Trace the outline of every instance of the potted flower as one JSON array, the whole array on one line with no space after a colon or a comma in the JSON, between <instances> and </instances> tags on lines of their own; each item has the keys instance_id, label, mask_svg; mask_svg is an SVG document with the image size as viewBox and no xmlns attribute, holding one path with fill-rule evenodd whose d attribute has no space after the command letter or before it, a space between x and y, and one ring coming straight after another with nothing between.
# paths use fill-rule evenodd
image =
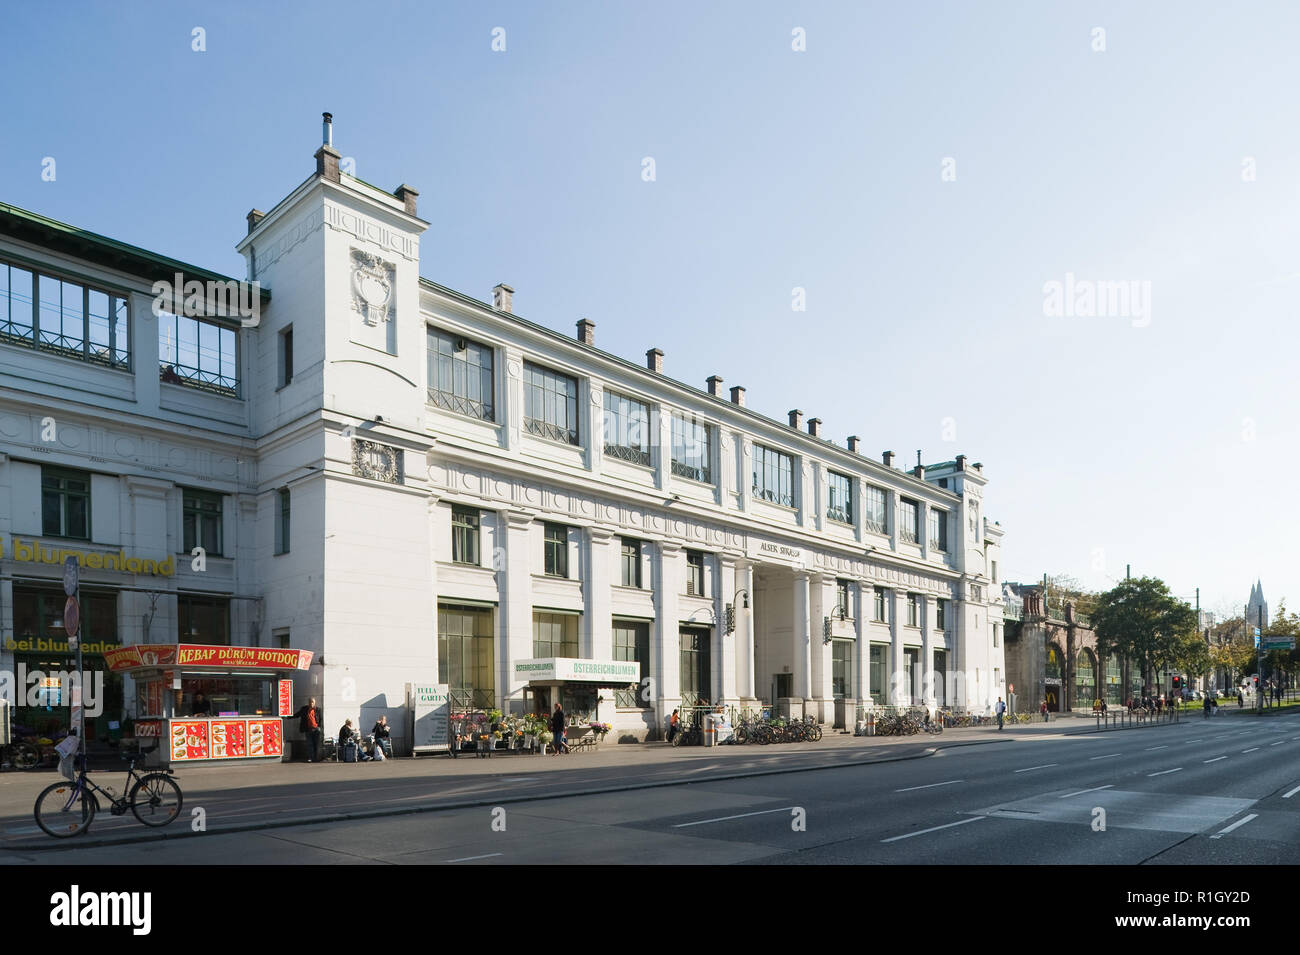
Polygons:
<instances>
[{"instance_id":1,"label":"potted flower","mask_svg":"<svg viewBox=\"0 0 1300 955\"><path fill-rule=\"evenodd\" d=\"M593 722L588 725L593 732L602 741L608 733L612 730L612 724L604 722Z\"/></svg>"},{"instance_id":2,"label":"potted flower","mask_svg":"<svg viewBox=\"0 0 1300 955\"><path fill-rule=\"evenodd\" d=\"M538 744L538 754L544 754L546 750L546 746L552 741L552 733L548 730L543 730L536 735L536 739Z\"/></svg>"}]
</instances>

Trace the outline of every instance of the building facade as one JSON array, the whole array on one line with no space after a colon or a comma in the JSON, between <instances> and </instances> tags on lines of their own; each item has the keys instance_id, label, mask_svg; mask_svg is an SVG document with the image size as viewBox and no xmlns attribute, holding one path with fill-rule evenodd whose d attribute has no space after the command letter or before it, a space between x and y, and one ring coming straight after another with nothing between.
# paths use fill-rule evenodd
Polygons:
<instances>
[{"instance_id":1,"label":"building facade","mask_svg":"<svg viewBox=\"0 0 1300 955\"><path fill-rule=\"evenodd\" d=\"M342 173L327 137L311 175L266 214L253 210L238 248L257 287L233 316L212 302L230 279L6 206L0 213L0 519L0 667L66 663L57 623L59 565L66 553L82 554L88 640L111 644L186 642L311 649L315 658L294 689L322 700L328 726L387 713L402 737L407 683L447 683L457 704L522 712L562 703L573 715L612 722L621 737L656 736L674 708L703 700L743 706L773 703L849 726L859 704L931 703L985 712L1004 691L1001 592L992 584L1003 531L983 514L984 469L963 457L910 471L863 455L858 437L838 446L798 410L781 423L747 409L744 390L712 376L701 390L668 377L658 347L636 364L597 349L594 324L583 319L569 338L514 314L512 288L499 284L489 305L420 277L418 194L404 185L390 194ZM158 283L194 285L194 301L160 296ZM134 704L129 678L114 691L128 718Z\"/></svg>"}]
</instances>

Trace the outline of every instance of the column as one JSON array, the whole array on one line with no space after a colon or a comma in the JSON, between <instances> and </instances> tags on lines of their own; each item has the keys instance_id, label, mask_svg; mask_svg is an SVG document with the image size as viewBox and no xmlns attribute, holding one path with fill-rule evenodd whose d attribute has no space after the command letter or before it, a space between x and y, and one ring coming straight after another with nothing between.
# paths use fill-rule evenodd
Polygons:
<instances>
[{"instance_id":1,"label":"column","mask_svg":"<svg viewBox=\"0 0 1300 955\"><path fill-rule=\"evenodd\" d=\"M831 687L831 647L825 642L826 620L834 606L834 578L813 575L810 581L810 650L811 676L810 680L811 698L817 701L814 713L820 722L831 722L827 718L827 709L833 706L833 695Z\"/></svg>"},{"instance_id":2,"label":"column","mask_svg":"<svg viewBox=\"0 0 1300 955\"><path fill-rule=\"evenodd\" d=\"M890 623L891 647L890 651L889 672L890 685L888 702L892 705L910 705L910 689L906 685L904 664L903 625L906 618L906 595L904 591L895 590L890 593L892 608Z\"/></svg>"},{"instance_id":3,"label":"column","mask_svg":"<svg viewBox=\"0 0 1300 955\"><path fill-rule=\"evenodd\" d=\"M930 506L923 500L918 500L918 537L921 548L921 556L924 561L930 557L929 550L930 543L928 538Z\"/></svg>"},{"instance_id":4,"label":"column","mask_svg":"<svg viewBox=\"0 0 1300 955\"><path fill-rule=\"evenodd\" d=\"M812 697L810 645L810 592L811 574L805 570L795 570L793 586L793 618L792 637L794 666L793 671L793 691L795 696L808 700Z\"/></svg>"},{"instance_id":5,"label":"column","mask_svg":"<svg viewBox=\"0 0 1300 955\"><path fill-rule=\"evenodd\" d=\"M666 730L666 722L673 709L680 705L680 648L678 596L683 588L684 558L681 545L670 542L660 542L656 548L655 587L655 619L651 650L652 701L656 711L657 727L661 739Z\"/></svg>"},{"instance_id":6,"label":"column","mask_svg":"<svg viewBox=\"0 0 1300 955\"><path fill-rule=\"evenodd\" d=\"M856 652L855 659L855 697L860 702L865 703L871 700L870 685L870 631L868 622L874 606L874 588L871 581L859 581L857 605L855 615Z\"/></svg>"},{"instance_id":7,"label":"column","mask_svg":"<svg viewBox=\"0 0 1300 955\"><path fill-rule=\"evenodd\" d=\"M534 516L526 512L506 511L505 516L505 554L504 573L498 574L500 639L496 643L499 654L497 662L499 693L503 700L522 700L522 691L527 681L513 679L513 661L533 657L531 589L531 539Z\"/></svg>"},{"instance_id":8,"label":"column","mask_svg":"<svg viewBox=\"0 0 1300 955\"><path fill-rule=\"evenodd\" d=\"M921 671L921 700L927 707L935 704L934 686L935 674L933 668L933 627L936 617L936 598L932 596L925 596L923 611L921 622L922 630Z\"/></svg>"},{"instance_id":9,"label":"column","mask_svg":"<svg viewBox=\"0 0 1300 955\"><path fill-rule=\"evenodd\" d=\"M886 490L886 509L891 551L897 552L899 541L898 512L899 496L897 491L891 488Z\"/></svg>"},{"instance_id":10,"label":"column","mask_svg":"<svg viewBox=\"0 0 1300 955\"><path fill-rule=\"evenodd\" d=\"M736 560L730 556L718 555L718 581L713 598L715 619L717 623L714 640L716 644L719 676L716 681L720 694L719 699L731 704L737 703L738 689L737 641L735 633L726 634L726 605L732 602L737 590Z\"/></svg>"},{"instance_id":11,"label":"column","mask_svg":"<svg viewBox=\"0 0 1300 955\"><path fill-rule=\"evenodd\" d=\"M506 426L503 430L504 446L511 451L517 451L521 443L524 406L522 373L523 363L523 356L521 351L511 348L505 349L504 407L499 409L503 414L502 419Z\"/></svg>"},{"instance_id":12,"label":"column","mask_svg":"<svg viewBox=\"0 0 1300 955\"><path fill-rule=\"evenodd\" d=\"M747 561L739 561L736 568L737 590L743 590L744 594L734 607L736 624L735 641L739 682L738 690L741 698L755 699L755 661L754 616L755 599L753 592L754 582L753 565ZM749 604L749 609L744 608L745 603Z\"/></svg>"},{"instance_id":13,"label":"column","mask_svg":"<svg viewBox=\"0 0 1300 955\"><path fill-rule=\"evenodd\" d=\"M586 528L585 555L586 565L582 583L584 602L584 618L581 654L588 659L608 660L613 658L611 592L613 560L611 544L615 535L608 528Z\"/></svg>"}]
</instances>

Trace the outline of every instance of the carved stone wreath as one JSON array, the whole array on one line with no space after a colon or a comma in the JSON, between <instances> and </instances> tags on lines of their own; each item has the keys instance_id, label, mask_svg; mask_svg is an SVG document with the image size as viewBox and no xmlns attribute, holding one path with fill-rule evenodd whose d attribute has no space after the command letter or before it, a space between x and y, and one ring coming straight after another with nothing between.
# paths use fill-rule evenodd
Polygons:
<instances>
[{"instance_id":1,"label":"carved stone wreath","mask_svg":"<svg viewBox=\"0 0 1300 955\"><path fill-rule=\"evenodd\" d=\"M366 440L354 439L352 443L353 473L360 477L395 484L403 484L401 449Z\"/></svg>"},{"instance_id":2,"label":"carved stone wreath","mask_svg":"<svg viewBox=\"0 0 1300 955\"><path fill-rule=\"evenodd\" d=\"M352 275L353 309L361 315L366 325L373 326L390 320L392 316L392 301L395 282L395 266L370 253L358 250L352 250Z\"/></svg>"}]
</instances>

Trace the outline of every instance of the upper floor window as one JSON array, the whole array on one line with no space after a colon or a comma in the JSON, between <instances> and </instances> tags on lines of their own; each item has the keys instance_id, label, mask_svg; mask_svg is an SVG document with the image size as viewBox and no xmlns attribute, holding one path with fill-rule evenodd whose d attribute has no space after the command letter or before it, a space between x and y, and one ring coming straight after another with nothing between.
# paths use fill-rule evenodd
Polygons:
<instances>
[{"instance_id":1,"label":"upper floor window","mask_svg":"<svg viewBox=\"0 0 1300 955\"><path fill-rule=\"evenodd\" d=\"M429 401L446 410L487 421L494 421L494 397L493 348L429 326L427 331L428 393Z\"/></svg>"},{"instance_id":2,"label":"upper floor window","mask_svg":"<svg viewBox=\"0 0 1300 955\"><path fill-rule=\"evenodd\" d=\"M620 580L622 587L642 588L641 565L641 545L640 541L623 538L620 542L621 575Z\"/></svg>"},{"instance_id":3,"label":"upper floor window","mask_svg":"<svg viewBox=\"0 0 1300 955\"><path fill-rule=\"evenodd\" d=\"M908 614L907 625L911 627L920 627L922 596L915 594L909 594L907 598L907 606Z\"/></svg>"},{"instance_id":4,"label":"upper floor window","mask_svg":"<svg viewBox=\"0 0 1300 955\"><path fill-rule=\"evenodd\" d=\"M0 342L23 345L70 358L124 369L130 367L129 311L126 297L0 261Z\"/></svg>"},{"instance_id":5,"label":"upper floor window","mask_svg":"<svg viewBox=\"0 0 1300 955\"><path fill-rule=\"evenodd\" d=\"M687 595L705 596L704 554L700 552L687 550L686 555L687 568L686 591Z\"/></svg>"},{"instance_id":6,"label":"upper floor window","mask_svg":"<svg viewBox=\"0 0 1300 955\"><path fill-rule=\"evenodd\" d=\"M293 329L290 325L280 333L278 343L279 387L285 387L292 382L294 365L293 354Z\"/></svg>"},{"instance_id":7,"label":"upper floor window","mask_svg":"<svg viewBox=\"0 0 1300 955\"><path fill-rule=\"evenodd\" d=\"M479 565L481 516L478 509L458 506L452 506L452 562Z\"/></svg>"},{"instance_id":8,"label":"upper floor window","mask_svg":"<svg viewBox=\"0 0 1300 955\"><path fill-rule=\"evenodd\" d=\"M648 405L636 399L614 392L606 391L604 395L604 451L610 456L645 466L652 465L650 446L650 413Z\"/></svg>"},{"instance_id":9,"label":"upper floor window","mask_svg":"<svg viewBox=\"0 0 1300 955\"><path fill-rule=\"evenodd\" d=\"M929 545L931 549L947 552L948 548L948 515L946 511L938 509L931 509L929 513Z\"/></svg>"},{"instance_id":10,"label":"upper floor window","mask_svg":"<svg viewBox=\"0 0 1300 955\"><path fill-rule=\"evenodd\" d=\"M554 441L575 445L579 444L577 409L578 379L525 361L524 372L524 388L525 394L524 427L529 433Z\"/></svg>"},{"instance_id":11,"label":"upper floor window","mask_svg":"<svg viewBox=\"0 0 1300 955\"><path fill-rule=\"evenodd\" d=\"M863 501L863 518L866 529L881 534L887 534L886 498L884 489L873 486L866 486Z\"/></svg>"},{"instance_id":12,"label":"upper floor window","mask_svg":"<svg viewBox=\"0 0 1300 955\"><path fill-rule=\"evenodd\" d=\"M997 571L997 562L992 560L991 565L991 578L992 582L996 584L998 582Z\"/></svg>"},{"instance_id":13,"label":"upper floor window","mask_svg":"<svg viewBox=\"0 0 1300 955\"><path fill-rule=\"evenodd\" d=\"M851 478L830 470L828 474L828 496L826 516L831 520L847 524L853 524L853 482Z\"/></svg>"},{"instance_id":14,"label":"upper floor window","mask_svg":"<svg viewBox=\"0 0 1300 955\"><path fill-rule=\"evenodd\" d=\"M291 516L290 501L290 489L286 487L277 490L275 500L275 554L281 554L288 553L290 549L290 520Z\"/></svg>"},{"instance_id":15,"label":"upper floor window","mask_svg":"<svg viewBox=\"0 0 1300 955\"><path fill-rule=\"evenodd\" d=\"M85 472L42 466L42 535L90 540L90 475Z\"/></svg>"},{"instance_id":16,"label":"upper floor window","mask_svg":"<svg viewBox=\"0 0 1300 955\"><path fill-rule=\"evenodd\" d=\"M180 594L177 598L178 637L180 642L215 645L230 645L230 598Z\"/></svg>"},{"instance_id":17,"label":"upper floor window","mask_svg":"<svg viewBox=\"0 0 1300 955\"><path fill-rule=\"evenodd\" d=\"M755 497L788 507L795 507L793 480L793 460L791 456L756 443L753 449L753 493Z\"/></svg>"},{"instance_id":18,"label":"upper floor window","mask_svg":"<svg viewBox=\"0 0 1300 955\"><path fill-rule=\"evenodd\" d=\"M578 656L578 633L580 617L575 614L534 611L533 619L533 655L537 658L573 658Z\"/></svg>"},{"instance_id":19,"label":"upper floor window","mask_svg":"<svg viewBox=\"0 0 1300 955\"><path fill-rule=\"evenodd\" d=\"M947 632L947 601L939 598L936 602L935 629L942 632Z\"/></svg>"},{"instance_id":20,"label":"upper floor window","mask_svg":"<svg viewBox=\"0 0 1300 955\"><path fill-rule=\"evenodd\" d=\"M850 615L850 582L845 579L836 579L836 604L835 609L837 613L842 619Z\"/></svg>"},{"instance_id":21,"label":"upper floor window","mask_svg":"<svg viewBox=\"0 0 1300 955\"><path fill-rule=\"evenodd\" d=\"M236 329L217 322L189 316L180 316L167 312L158 312L160 381L184 385L233 397L239 396L238 343Z\"/></svg>"},{"instance_id":22,"label":"upper floor window","mask_svg":"<svg viewBox=\"0 0 1300 955\"><path fill-rule=\"evenodd\" d=\"M874 620L877 622L887 622L887 602L886 591L878 587L874 591Z\"/></svg>"},{"instance_id":23,"label":"upper floor window","mask_svg":"<svg viewBox=\"0 0 1300 955\"><path fill-rule=\"evenodd\" d=\"M672 474L704 483L712 483L711 460L712 431L709 424L674 413L671 420L672 450Z\"/></svg>"},{"instance_id":24,"label":"upper floor window","mask_svg":"<svg viewBox=\"0 0 1300 955\"><path fill-rule=\"evenodd\" d=\"M201 546L208 556L220 556L222 552L222 495L216 493L186 489L183 492L183 550L188 553Z\"/></svg>"},{"instance_id":25,"label":"upper floor window","mask_svg":"<svg viewBox=\"0 0 1300 955\"><path fill-rule=\"evenodd\" d=\"M898 532L901 540L911 543L917 543L919 539L918 512L918 503L901 497L898 503Z\"/></svg>"},{"instance_id":26,"label":"upper floor window","mask_svg":"<svg viewBox=\"0 0 1300 955\"><path fill-rule=\"evenodd\" d=\"M547 523L544 527L544 573L549 576L553 576L565 578L569 577L568 566L568 528L562 525Z\"/></svg>"}]
</instances>

